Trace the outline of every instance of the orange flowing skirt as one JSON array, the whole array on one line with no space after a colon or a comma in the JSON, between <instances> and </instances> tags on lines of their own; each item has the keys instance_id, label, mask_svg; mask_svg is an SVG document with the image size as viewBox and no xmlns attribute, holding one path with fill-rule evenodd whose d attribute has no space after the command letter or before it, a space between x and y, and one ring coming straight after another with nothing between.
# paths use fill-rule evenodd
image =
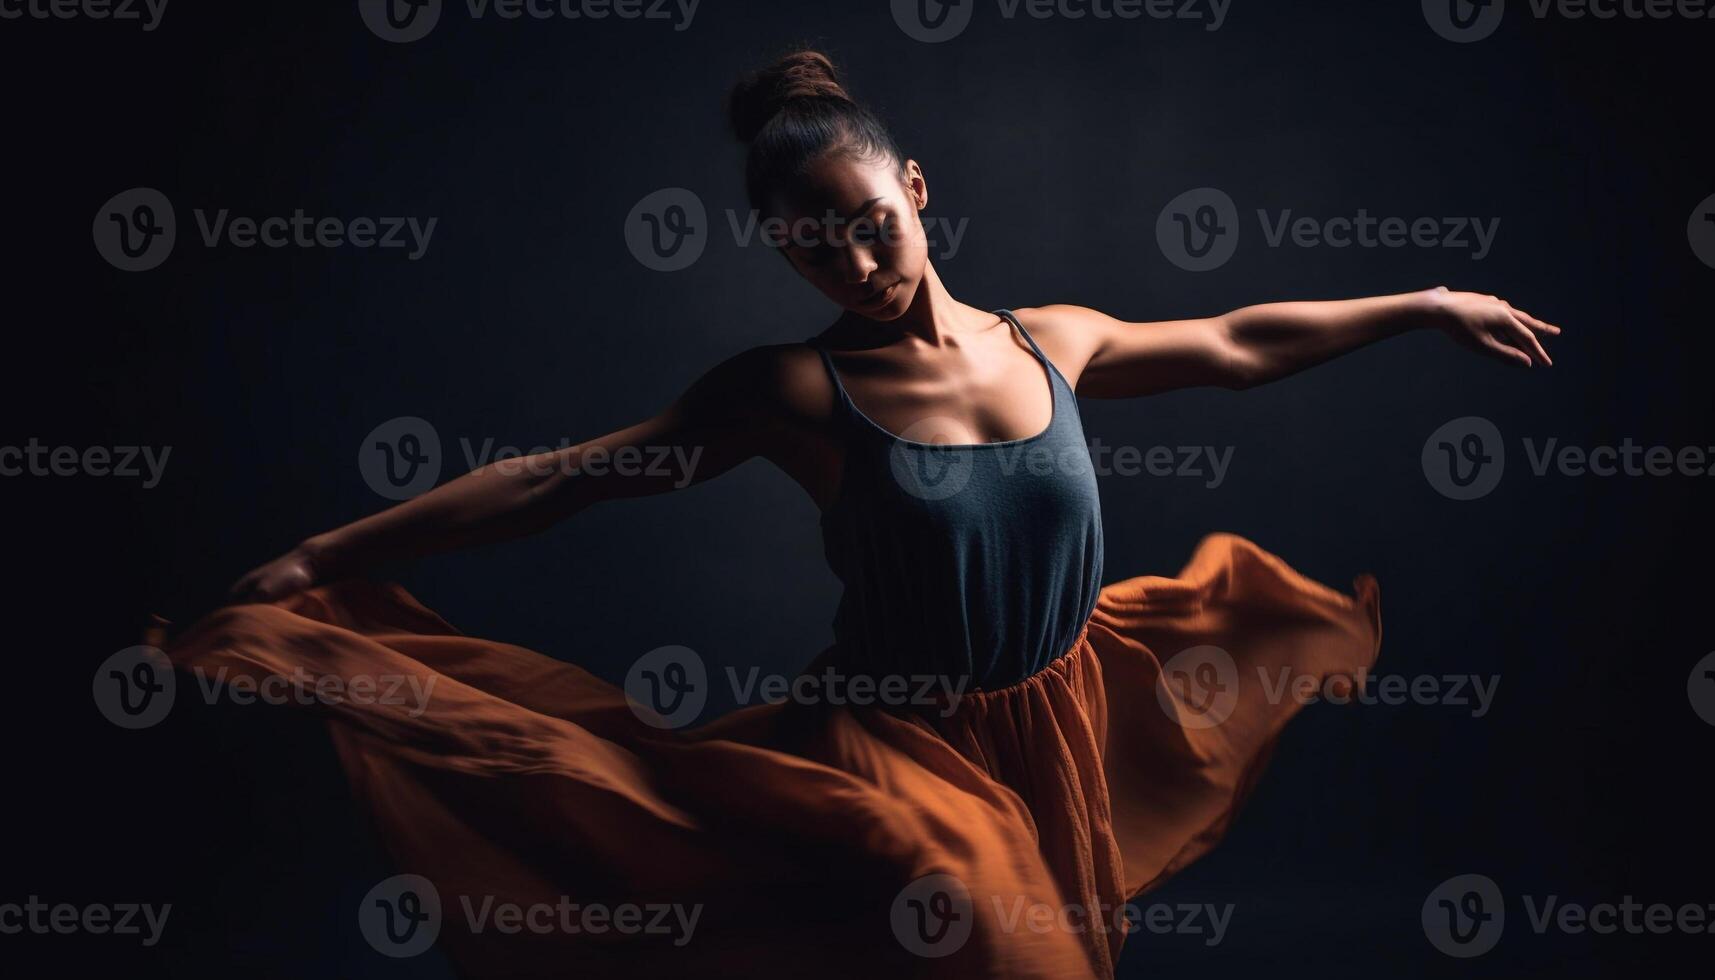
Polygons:
<instances>
[{"instance_id":1,"label":"orange flowing skirt","mask_svg":"<svg viewBox=\"0 0 1715 980\"><path fill-rule=\"evenodd\" d=\"M1210 535L1178 578L1136 577L1107 586L1074 646L1041 672L1006 688L965 694L949 713L834 704L769 703L746 707L693 730L669 731L643 723L620 689L577 667L523 648L463 635L397 586L348 582L316 588L277 603L225 607L195 624L165 648L176 667L256 680L294 673L341 679L401 677L432 695L420 703L382 703L386 698L329 699L330 731L350 781L398 868L439 897L438 944L462 973L478 977L609 975L662 976L1111 977L1126 933L1120 909L1209 850L1225 832L1301 700L1280 693L1283 676L1339 687L1368 673L1380 646L1378 586L1366 575L1354 581L1355 598L1311 581L1244 538ZM396 910L423 920L421 895Z\"/></svg>"}]
</instances>

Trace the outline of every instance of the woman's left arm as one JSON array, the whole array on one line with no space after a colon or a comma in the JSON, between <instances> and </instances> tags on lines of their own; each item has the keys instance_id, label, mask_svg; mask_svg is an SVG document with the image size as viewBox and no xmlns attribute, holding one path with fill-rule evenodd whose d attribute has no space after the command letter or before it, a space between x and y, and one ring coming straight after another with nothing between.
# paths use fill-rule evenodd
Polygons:
<instances>
[{"instance_id":1,"label":"woman's left arm","mask_svg":"<svg viewBox=\"0 0 1715 980\"><path fill-rule=\"evenodd\" d=\"M1552 364L1540 337L1559 334L1561 329L1514 307L1497 297L1438 288L1417 292L1352 300L1280 302L1245 307L1219 317L1154 323L1129 323L1077 307L1045 307L1041 312L1057 319L1082 321L1071 332L1081 337L1085 362L1077 385L1080 394L1101 398L1133 397L1204 384L1241 390L1284 377L1370 343L1415 329L1436 327L1464 346L1525 367Z\"/></svg>"}]
</instances>

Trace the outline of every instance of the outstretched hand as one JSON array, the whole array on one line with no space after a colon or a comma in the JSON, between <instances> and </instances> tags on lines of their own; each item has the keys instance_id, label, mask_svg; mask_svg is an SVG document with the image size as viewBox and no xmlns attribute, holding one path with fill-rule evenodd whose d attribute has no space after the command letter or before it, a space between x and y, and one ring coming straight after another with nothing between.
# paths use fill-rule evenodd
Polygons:
<instances>
[{"instance_id":1,"label":"outstretched hand","mask_svg":"<svg viewBox=\"0 0 1715 980\"><path fill-rule=\"evenodd\" d=\"M1527 367L1537 363L1550 367L1553 363L1542 343L1541 337L1560 335L1562 329L1515 308L1496 296L1467 292L1457 292L1439 286L1431 292L1437 301L1437 326L1463 346Z\"/></svg>"}]
</instances>

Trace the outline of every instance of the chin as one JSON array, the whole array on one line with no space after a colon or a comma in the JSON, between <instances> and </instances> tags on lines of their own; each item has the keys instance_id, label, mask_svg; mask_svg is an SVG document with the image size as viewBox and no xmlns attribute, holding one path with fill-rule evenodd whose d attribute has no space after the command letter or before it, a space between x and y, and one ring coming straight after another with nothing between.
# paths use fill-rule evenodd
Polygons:
<instances>
[{"instance_id":1,"label":"chin","mask_svg":"<svg viewBox=\"0 0 1715 980\"><path fill-rule=\"evenodd\" d=\"M869 319L883 322L898 318L909 308L912 295L914 295L915 283L900 282L894 291L894 295L884 304L872 307L847 307L854 312Z\"/></svg>"}]
</instances>

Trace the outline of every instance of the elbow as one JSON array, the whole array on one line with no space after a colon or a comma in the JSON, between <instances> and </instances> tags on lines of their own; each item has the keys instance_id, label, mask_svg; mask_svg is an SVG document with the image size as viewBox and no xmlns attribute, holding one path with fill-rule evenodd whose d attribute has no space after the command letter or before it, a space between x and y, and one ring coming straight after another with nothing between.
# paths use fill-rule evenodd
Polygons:
<instances>
[{"instance_id":1,"label":"elbow","mask_svg":"<svg viewBox=\"0 0 1715 980\"><path fill-rule=\"evenodd\" d=\"M1276 375L1268 358L1254 346L1241 342L1233 336L1230 327L1223 326L1220 342L1219 371L1222 387L1240 391L1256 387L1273 379Z\"/></svg>"}]
</instances>

